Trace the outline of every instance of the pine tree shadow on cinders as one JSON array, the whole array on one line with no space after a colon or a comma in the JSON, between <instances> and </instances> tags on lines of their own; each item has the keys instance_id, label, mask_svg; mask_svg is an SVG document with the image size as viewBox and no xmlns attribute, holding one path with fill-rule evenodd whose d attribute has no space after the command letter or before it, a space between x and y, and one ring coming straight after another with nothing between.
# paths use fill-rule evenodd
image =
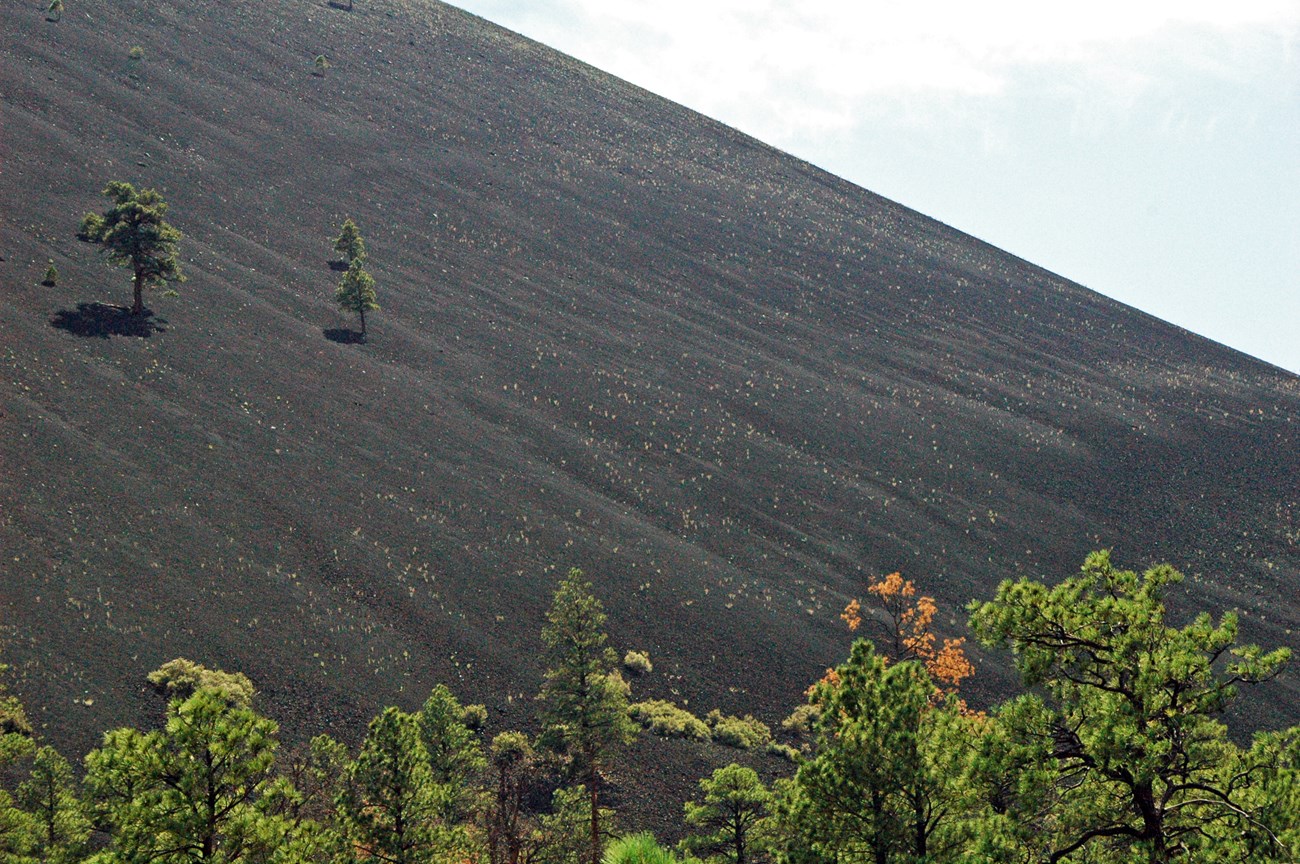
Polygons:
<instances>
[{"instance_id":1,"label":"pine tree shadow on cinders","mask_svg":"<svg viewBox=\"0 0 1300 864\"><path fill-rule=\"evenodd\" d=\"M327 328L322 331L324 336L331 341L341 344L358 344L366 342L365 335L360 332L345 328Z\"/></svg>"},{"instance_id":2,"label":"pine tree shadow on cinders","mask_svg":"<svg viewBox=\"0 0 1300 864\"><path fill-rule=\"evenodd\" d=\"M142 315L133 315L130 310L122 307L98 302L78 303L76 310L66 309L59 310L50 321L51 326L84 338L109 338L113 336L148 338L154 333L166 332L166 320L154 317L152 312L146 309Z\"/></svg>"}]
</instances>

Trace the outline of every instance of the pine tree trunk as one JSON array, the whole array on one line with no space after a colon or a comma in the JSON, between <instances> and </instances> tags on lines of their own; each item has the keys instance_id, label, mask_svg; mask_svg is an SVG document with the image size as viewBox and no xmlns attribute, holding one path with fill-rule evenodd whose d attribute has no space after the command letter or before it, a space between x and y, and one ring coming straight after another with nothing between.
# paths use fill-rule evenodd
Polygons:
<instances>
[{"instance_id":1,"label":"pine tree trunk","mask_svg":"<svg viewBox=\"0 0 1300 864\"><path fill-rule=\"evenodd\" d=\"M366 335L365 312L363 307L359 312L360 317L361 333L363 337Z\"/></svg>"},{"instance_id":2,"label":"pine tree trunk","mask_svg":"<svg viewBox=\"0 0 1300 864\"><path fill-rule=\"evenodd\" d=\"M914 840L916 860L920 861L927 860L928 831L927 833L928 821L923 806L918 802L914 809Z\"/></svg>"},{"instance_id":3,"label":"pine tree trunk","mask_svg":"<svg viewBox=\"0 0 1300 864\"><path fill-rule=\"evenodd\" d=\"M590 831L591 835L591 864L601 864L599 833L598 790L597 792L598 774L593 769L590 780L590 795L591 817Z\"/></svg>"},{"instance_id":4,"label":"pine tree trunk","mask_svg":"<svg viewBox=\"0 0 1300 864\"><path fill-rule=\"evenodd\" d=\"M140 315L144 313L142 296L143 282L143 274L138 267L135 271L133 282L133 292L134 298L132 312L133 315Z\"/></svg>"},{"instance_id":5,"label":"pine tree trunk","mask_svg":"<svg viewBox=\"0 0 1300 864\"><path fill-rule=\"evenodd\" d=\"M1133 793L1134 801L1143 820L1143 830L1142 837L1150 843L1149 860L1152 864L1162 864L1171 860L1172 856L1167 846L1163 820L1163 813L1158 806L1150 781L1136 785Z\"/></svg>"},{"instance_id":6,"label":"pine tree trunk","mask_svg":"<svg viewBox=\"0 0 1300 864\"><path fill-rule=\"evenodd\" d=\"M883 795L876 789L871 789L871 798L872 825L874 833L870 840L876 864L889 864L889 847L886 839L883 835L884 809Z\"/></svg>"}]
</instances>

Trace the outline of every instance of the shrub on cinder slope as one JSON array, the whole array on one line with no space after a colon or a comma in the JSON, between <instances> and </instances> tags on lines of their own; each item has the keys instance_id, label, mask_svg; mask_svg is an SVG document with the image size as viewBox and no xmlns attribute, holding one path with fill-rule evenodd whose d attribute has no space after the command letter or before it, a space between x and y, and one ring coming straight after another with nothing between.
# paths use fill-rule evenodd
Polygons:
<instances>
[{"instance_id":1,"label":"shrub on cinder slope","mask_svg":"<svg viewBox=\"0 0 1300 864\"><path fill-rule=\"evenodd\" d=\"M704 741L710 740L711 736L709 728L704 722L688 711L664 700L649 700L630 705L628 711L630 717L653 734L663 737L673 737Z\"/></svg>"}]
</instances>

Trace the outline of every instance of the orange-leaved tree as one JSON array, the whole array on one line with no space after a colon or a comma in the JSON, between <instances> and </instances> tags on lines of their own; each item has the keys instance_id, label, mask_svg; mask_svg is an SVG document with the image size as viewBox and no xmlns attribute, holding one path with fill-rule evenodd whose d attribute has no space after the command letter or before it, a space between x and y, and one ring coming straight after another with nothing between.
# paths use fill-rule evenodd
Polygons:
<instances>
[{"instance_id":1,"label":"orange-leaved tree","mask_svg":"<svg viewBox=\"0 0 1300 864\"><path fill-rule=\"evenodd\" d=\"M938 607L931 596L918 596L914 583L895 572L868 585L868 593L874 596L884 614L883 620L877 620L883 634L879 644L883 654L889 661L919 660L943 692L954 693L960 682L974 674L974 667L963 652L964 638L944 638L940 644L931 626ZM861 601L854 599L847 606L841 616L851 631L856 631L863 622Z\"/></svg>"},{"instance_id":2,"label":"orange-leaved tree","mask_svg":"<svg viewBox=\"0 0 1300 864\"><path fill-rule=\"evenodd\" d=\"M862 600L850 603L841 617L855 631L868 616L881 627L876 641L855 638L849 657L810 688L805 711L792 716L788 728L796 728L796 716L814 737L777 810L779 821L778 857L875 862L960 860L976 843L974 828L989 808L980 790L970 783L968 768L987 734L988 717L970 711L954 691L974 670L962 651L963 639L941 639L931 630L938 609L932 597L918 596L915 586L895 573L869 585L869 596L881 610L864 615Z\"/></svg>"}]
</instances>

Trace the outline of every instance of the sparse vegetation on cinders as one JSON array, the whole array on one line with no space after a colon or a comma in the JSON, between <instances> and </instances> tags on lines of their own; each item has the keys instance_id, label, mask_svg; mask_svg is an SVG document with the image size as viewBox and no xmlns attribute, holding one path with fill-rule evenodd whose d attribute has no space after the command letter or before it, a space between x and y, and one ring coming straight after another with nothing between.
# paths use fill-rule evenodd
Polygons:
<instances>
[{"instance_id":1,"label":"sparse vegetation on cinders","mask_svg":"<svg viewBox=\"0 0 1300 864\"><path fill-rule=\"evenodd\" d=\"M747 750L764 748L772 739L771 731L767 725L748 714L743 717L723 715L719 710L715 709L707 714L705 720L709 727L714 741L721 744Z\"/></svg>"},{"instance_id":2,"label":"sparse vegetation on cinders","mask_svg":"<svg viewBox=\"0 0 1300 864\"><path fill-rule=\"evenodd\" d=\"M481 731L486 724L488 717L488 712L486 706L482 704L470 704L464 706L461 715L461 721L468 729L476 731Z\"/></svg>"},{"instance_id":3,"label":"sparse vegetation on cinders","mask_svg":"<svg viewBox=\"0 0 1300 864\"><path fill-rule=\"evenodd\" d=\"M650 673L654 668L648 653L630 650L625 655L623 659L623 668L633 675L642 675Z\"/></svg>"},{"instance_id":4,"label":"sparse vegetation on cinders","mask_svg":"<svg viewBox=\"0 0 1300 864\"><path fill-rule=\"evenodd\" d=\"M255 692L252 682L242 673L232 673L210 668L185 658L177 658L165 663L147 676L147 683L157 692L172 698L187 698L202 688L222 693L233 705L251 706Z\"/></svg>"},{"instance_id":5,"label":"sparse vegetation on cinders","mask_svg":"<svg viewBox=\"0 0 1300 864\"><path fill-rule=\"evenodd\" d=\"M673 737L704 741L710 740L712 736L708 725L690 712L665 700L648 700L630 705L628 711L630 717L648 731L661 737Z\"/></svg>"}]
</instances>

